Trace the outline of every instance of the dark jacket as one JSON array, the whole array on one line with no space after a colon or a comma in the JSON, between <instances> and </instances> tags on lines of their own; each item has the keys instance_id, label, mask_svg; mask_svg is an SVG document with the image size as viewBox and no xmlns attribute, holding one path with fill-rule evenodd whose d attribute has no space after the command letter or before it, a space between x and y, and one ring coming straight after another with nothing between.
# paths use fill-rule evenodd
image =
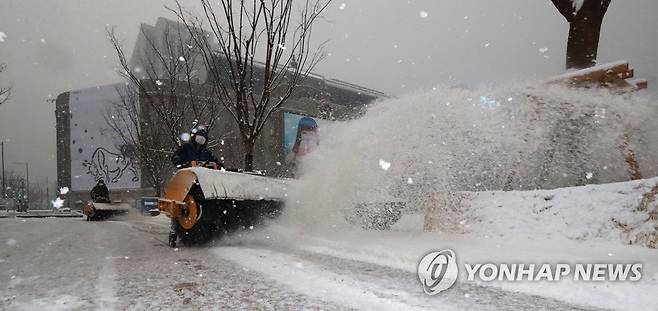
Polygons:
<instances>
[{"instance_id":1,"label":"dark jacket","mask_svg":"<svg viewBox=\"0 0 658 311\"><path fill-rule=\"evenodd\" d=\"M190 166L190 161L199 161L212 162L216 163L221 167L223 167L223 163L215 157L209 149L207 149L205 145L201 146L193 141L184 144L179 147L172 157L172 161L175 166L180 167L185 167Z\"/></svg>"},{"instance_id":2,"label":"dark jacket","mask_svg":"<svg viewBox=\"0 0 658 311\"><path fill-rule=\"evenodd\" d=\"M106 185L104 184L97 184L91 191L91 198L93 202L100 203L106 203L110 202L109 197L109 191Z\"/></svg>"}]
</instances>

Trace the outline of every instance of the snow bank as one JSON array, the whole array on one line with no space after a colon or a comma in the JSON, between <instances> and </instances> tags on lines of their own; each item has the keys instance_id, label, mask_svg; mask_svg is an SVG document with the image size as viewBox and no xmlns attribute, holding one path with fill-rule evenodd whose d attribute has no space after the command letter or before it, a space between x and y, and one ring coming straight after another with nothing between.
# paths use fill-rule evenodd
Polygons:
<instances>
[{"instance_id":1,"label":"snow bank","mask_svg":"<svg viewBox=\"0 0 658 311\"><path fill-rule=\"evenodd\" d=\"M513 238L521 237L525 239L538 241L553 240L601 240L617 244L637 244L637 234L644 231L623 230L619 224L624 224L656 233L656 221L650 219L650 211L655 210L656 203L651 204L648 211L638 210L643 196L658 184L658 178L653 179L600 185L591 185L550 190L520 191L498 191L471 193L463 194L469 199L462 201L464 209L468 211L458 220L459 232L470 233L488 237ZM426 217L421 213L409 216L395 227L403 231L421 231ZM439 222L437 230L447 231ZM436 216L440 217L441 209L439 209Z\"/></svg>"}]
</instances>

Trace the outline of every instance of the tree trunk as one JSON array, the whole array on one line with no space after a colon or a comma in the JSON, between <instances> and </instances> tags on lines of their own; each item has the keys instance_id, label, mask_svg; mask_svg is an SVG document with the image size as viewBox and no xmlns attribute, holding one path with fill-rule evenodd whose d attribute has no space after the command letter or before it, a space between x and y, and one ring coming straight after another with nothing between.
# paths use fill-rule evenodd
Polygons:
<instances>
[{"instance_id":1,"label":"tree trunk","mask_svg":"<svg viewBox=\"0 0 658 311\"><path fill-rule=\"evenodd\" d=\"M249 172L253 171L254 167L253 166L254 156L255 142L247 141L246 140L243 144L245 153L244 164L244 170L245 172Z\"/></svg>"},{"instance_id":2,"label":"tree trunk","mask_svg":"<svg viewBox=\"0 0 658 311\"><path fill-rule=\"evenodd\" d=\"M567 50L566 65L567 69L575 68L576 69L582 69L594 66L596 63L601 28L603 19L603 15L597 14L591 14L588 11L588 14L578 14L574 20L570 23L570 27Z\"/></svg>"},{"instance_id":3,"label":"tree trunk","mask_svg":"<svg viewBox=\"0 0 658 311\"><path fill-rule=\"evenodd\" d=\"M161 197L162 195L163 184L162 181L158 180L156 183L155 188L156 193L156 197Z\"/></svg>"},{"instance_id":4,"label":"tree trunk","mask_svg":"<svg viewBox=\"0 0 658 311\"><path fill-rule=\"evenodd\" d=\"M567 47L566 66L568 70L572 68L579 69L587 68L595 65L597 57L599 41L603 19L611 1L612 0L584 0L581 8L577 12L572 0L552 0L557 9L566 19L570 23L570 28Z\"/></svg>"}]
</instances>

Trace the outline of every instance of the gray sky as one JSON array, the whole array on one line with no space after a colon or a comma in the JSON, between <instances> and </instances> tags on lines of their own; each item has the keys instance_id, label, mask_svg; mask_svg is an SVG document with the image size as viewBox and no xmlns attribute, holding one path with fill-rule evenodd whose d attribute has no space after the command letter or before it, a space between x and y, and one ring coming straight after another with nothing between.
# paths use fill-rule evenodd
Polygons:
<instances>
[{"instance_id":1,"label":"gray sky","mask_svg":"<svg viewBox=\"0 0 658 311\"><path fill-rule=\"evenodd\" d=\"M318 41L330 40L326 51L331 55L315 70L320 74L373 88L396 95L437 85L500 83L512 80L539 79L560 73L563 69L568 25L548 0L345 0L334 2L314 32ZM54 180L56 172L54 106L45 100L66 91L120 81L114 71L116 58L104 34L105 25L116 25L128 49L132 48L141 22L153 24L158 16L172 17L163 7L169 0L0 0L0 31L6 34L5 42L0 42L0 61L8 64L8 70L0 75L0 85L13 84L13 99L0 107L0 139L6 141L6 162L30 161L32 181L42 181L46 174ZM656 92L658 72L658 0L613 0L605 19L599 52L599 62L627 59L636 69L636 76L650 79L651 92ZM184 0L184 4L194 7L198 1ZM23 170L18 165L6 164L8 169Z\"/></svg>"}]
</instances>

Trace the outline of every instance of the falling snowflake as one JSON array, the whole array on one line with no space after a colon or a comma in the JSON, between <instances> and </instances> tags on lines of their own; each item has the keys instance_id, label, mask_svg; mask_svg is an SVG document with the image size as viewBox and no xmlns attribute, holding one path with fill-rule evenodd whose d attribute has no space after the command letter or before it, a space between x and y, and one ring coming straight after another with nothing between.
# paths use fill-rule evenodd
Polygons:
<instances>
[{"instance_id":1,"label":"falling snowflake","mask_svg":"<svg viewBox=\"0 0 658 311\"><path fill-rule=\"evenodd\" d=\"M66 195L70 191L68 187L63 187L59 189L59 193L62 195Z\"/></svg>"},{"instance_id":2,"label":"falling snowflake","mask_svg":"<svg viewBox=\"0 0 658 311\"><path fill-rule=\"evenodd\" d=\"M412 185L414 182L412 178L410 176L407 180L407 184Z\"/></svg>"},{"instance_id":3,"label":"falling snowflake","mask_svg":"<svg viewBox=\"0 0 658 311\"><path fill-rule=\"evenodd\" d=\"M592 172L588 172L586 175L586 179L590 180L591 179L593 178L593 174Z\"/></svg>"},{"instance_id":4,"label":"falling snowflake","mask_svg":"<svg viewBox=\"0 0 658 311\"><path fill-rule=\"evenodd\" d=\"M346 3L342 3L339 7L340 10L344 10L346 8L347 4Z\"/></svg>"},{"instance_id":5,"label":"falling snowflake","mask_svg":"<svg viewBox=\"0 0 658 311\"><path fill-rule=\"evenodd\" d=\"M62 208L64 205L64 200L63 200L59 197L58 196L55 200L51 201L53 208L58 209Z\"/></svg>"},{"instance_id":6,"label":"falling snowflake","mask_svg":"<svg viewBox=\"0 0 658 311\"><path fill-rule=\"evenodd\" d=\"M540 53L545 54L547 52L548 52L549 49L546 47L542 47L544 48L540 48L539 51Z\"/></svg>"},{"instance_id":7,"label":"falling snowflake","mask_svg":"<svg viewBox=\"0 0 658 311\"><path fill-rule=\"evenodd\" d=\"M380 159L379 162L380 167L384 170L387 171L390 169L391 165L391 163L386 161L382 159Z\"/></svg>"},{"instance_id":8,"label":"falling snowflake","mask_svg":"<svg viewBox=\"0 0 658 311\"><path fill-rule=\"evenodd\" d=\"M424 11L420 11L419 14L420 18L424 18L423 19L428 17L429 15L429 13L428 12L423 10Z\"/></svg>"},{"instance_id":9,"label":"falling snowflake","mask_svg":"<svg viewBox=\"0 0 658 311\"><path fill-rule=\"evenodd\" d=\"M288 48L284 46L285 45L279 44L278 43L278 48L282 50L286 50Z\"/></svg>"},{"instance_id":10,"label":"falling snowflake","mask_svg":"<svg viewBox=\"0 0 658 311\"><path fill-rule=\"evenodd\" d=\"M185 133L181 134L181 138L180 136L181 141L186 142L190 141L191 137L189 133Z\"/></svg>"},{"instance_id":11,"label":"falling snowflake","mask_svg":"<svg viewBox=\"0 0 658 311\"><path fill-rule=\"evenodd\" d=\"M157 86L162 86L164 83L162 81L158 80L155 81L155 82Z\"/></svg>"},{"instance_id":12,"label":"falling snowflake","mask_svg":"<svg viewBox=\"0 0 658 311\"><path fill-rule=\"evenodd\" d=\"M0 32L0 42L5 42L5 41L7 37L7 36L4 32Z\"/></svg>"},{"instance_id":13,"label":"falling snowflake","mask_svg":"<svg viewBox=\"0 0 658 311\"><path fill-rule=\"evenodd\" d=\"M182 56L181 55L178 59L179 61L184 62L187 60Z\"/></svg>"}]
</instances>

